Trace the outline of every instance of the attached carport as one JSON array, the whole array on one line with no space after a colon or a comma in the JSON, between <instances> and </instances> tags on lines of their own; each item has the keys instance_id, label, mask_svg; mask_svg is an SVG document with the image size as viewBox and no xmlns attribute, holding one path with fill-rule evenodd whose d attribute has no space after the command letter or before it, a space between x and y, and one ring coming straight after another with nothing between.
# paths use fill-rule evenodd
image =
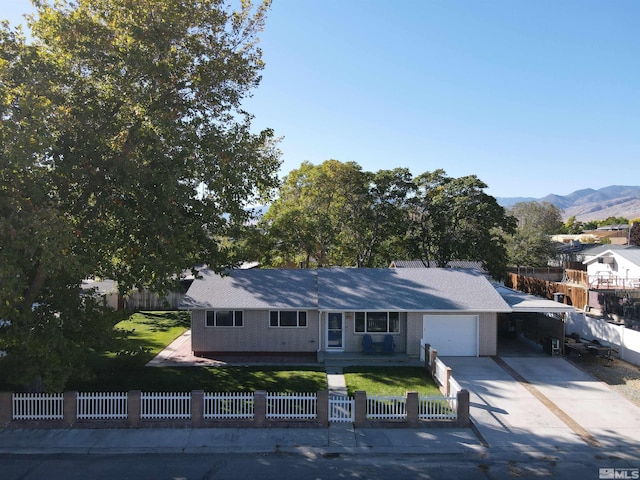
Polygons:
<instances>
[{"instance_id":1,"label":"attached carport","mask_svg":"<svg viewBox=\"0 0 640 480\"><path fill-rule=\"evenodd\" d=\"M512 313L498 315L498 355L502 352L508 352L512 354L524 353L526 351L535 352L535 349L550 355L554 354L563 355L565 328L565 313L575 311L575 307L511 289L501 285L496 285L496 289L511 308Z\"/></svg>"}]
</instances>

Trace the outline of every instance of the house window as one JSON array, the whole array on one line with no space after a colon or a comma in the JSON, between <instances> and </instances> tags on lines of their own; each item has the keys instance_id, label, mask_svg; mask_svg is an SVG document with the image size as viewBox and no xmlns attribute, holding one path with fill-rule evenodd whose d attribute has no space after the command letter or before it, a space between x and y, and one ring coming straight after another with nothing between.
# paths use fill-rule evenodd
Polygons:
<instances>
[{"instance_id":1,"label":"house window","mask_svg":"<svg viewBox=\"0 0 640 480\"><path fill-rule=\"evenodd\" d=\"M206 311L206 327L243 327L243 312L239 311L219 310L221 311Z\"/></svg>"},{"instance_id":2,"label":"house window","mask_svg":"<svg viewBox=\"0 0 640 480\"><path fill-rule=\"evenodd\" d=\"M354 318L355 324L355 333L399 333L399 312L355 312Z\"/></svg>"},{"instance_id":3,"label":"house window","mask_svg":"<svg viewBox=\"0 0 640 480\"><path fill-rule=\"evenodd\" d=\"M270 311L270 327L307 327L307 311Z\"/></svg>"}]
</instances>

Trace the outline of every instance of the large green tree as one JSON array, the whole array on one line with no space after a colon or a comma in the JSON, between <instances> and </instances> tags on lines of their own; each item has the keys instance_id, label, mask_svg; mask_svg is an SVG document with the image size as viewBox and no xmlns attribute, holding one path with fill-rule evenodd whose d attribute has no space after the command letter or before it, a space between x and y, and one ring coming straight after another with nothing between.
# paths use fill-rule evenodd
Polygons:
<instances>
[{"instance_id":1,"label":"large green tree","mask_svg":"<svg viewBox=\"0 0 640 480\"><path fill-rule=\"evenodd\" d=\"M443 169L439 169L432 172L426 172L414 179L419 190L412 200L411 220L408 238L409 249L428 266L446 267L451 260L465 260L480 261L494 277L499 278L506 272L506 253L503 234L514 229L514 221L498 203L495 198L485 193L487 185L474 175L457 178L448 177Z\"/></svg>"},{"instance_id":2,"label":"large green tree","mask_svg":"<svg viewBox=\"0 0 640 480\"><path fill-rule=\"evenodd\" d=\"M535 202L519 202L509 209L509 213L517 219L517 229L507 240L507 246L510 264L520 266L546 266L556 254L556 249L549 235L560 232L563 226L561 210L549 202Z\"/></svg>"},{"instance_id":3,"label":"large green tree","mask_svg":"<svg viewBox=\"0 0 640 480\"><path fill-rule=\"evenodd\" d=\"M85 365L86 351L104 347L113 323L91 296L79 296L81 279L93 275L116 279L123 291L133 287L166 288L171 278L203 261L218 270L234 263L233 251L220 240L235 232L247 219L247 207L275 188L280 160L271 130L251 132L251 116L242 110L241 103L259 83L263 61L256 41L270 3L241 2L235 11L218 0L65 0L55 2L35 1L37 12L29 23L32 40L28 41L4 22L0 30L0 149L2 168L0 175L0 320L0 350L7 353L3 362L14 370L13 380L55 390Z\"/></svg>"},{"instance_id":4,"label":"large green tree","mask_svg":"<svg viewBox=\"0 0 640 480\"><path fill-rule=\"evenodd\" d=\"M381 170L375 173L363 171L357 163L328 160L316 166L306 161L297 169L290 172L284 180L277 199L270 207L262 224L265 231L266 254L262 260L267 264L275 266L327 266L338 265L364 267L375 267L388 265L390 252L404 233L408 211L405 207L409 193L414 188L411 175L407 169Z\"/></svg>"},{"instance_id":5,"label":"large green tree","mask_svg":"<svg viewBox=\"0 0 640 480\"><path fill-rule=\"evenodd\" d=\"M350 265L358 267L376 267L387 266L406 230L408 215L407 203L410 194L415 188L410 171L404 168L398 168L391 170L380 170L376 172L362 172L345 183L344 195L345 203L334 213L337 235L335 247L332 252L331 259L333 265Z\"/></svg>"},{"instance_id":6,"label":"large green tree","mask_svg":"<svg viewBox=\"0 0 640 480\"><path fill-rule=\"evenodd\" d=\"M273 247L270 259L265 259L270 264L280 266L323 266L335 265L336 252L341 248L338 239L342 225L348 222L347 216L362 207L363 198L366 194L365 175L360 166L353 162L343 163L336 160L328 160L317 166L309 162L303 162L300 168L291 171L285 178L276 199L270 207L264 219L263 224Z\"/></svg>"}]
</instances>

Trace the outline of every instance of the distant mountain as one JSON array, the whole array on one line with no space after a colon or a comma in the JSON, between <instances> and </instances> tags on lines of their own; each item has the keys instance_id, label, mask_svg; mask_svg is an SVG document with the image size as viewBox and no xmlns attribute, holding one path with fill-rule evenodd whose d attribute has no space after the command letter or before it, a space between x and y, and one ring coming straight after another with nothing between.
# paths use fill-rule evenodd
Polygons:
<instances>
[{"instance_id":1,"label":"distant mountain","mask_svg":"<svg viewBox=\"0 0 640 480\"><path fill-rule=\"evenodd\" d=\"M588 188L576 191L565 196L551 194L539 199L524 197L501 197L497 198L498 203L505 207L509 207L519 202L537 201L550 203L561 209L565 220L571 216L575 216L579 221L602 220L611 217L622 217L631 219L640 217L640 186L609 186L596 190Z\"/></svg>"},{"instance_id":2,"label":"distant mountain","mask_svg":"<svg viewBox=\"0 0 640 480\"><path fill-rule=\"evenodd\" d=\"M510 207L518 203L525 202L537 201L538 199L531 197L495 197L500 205L506 208Z\"/></svg>"}]
</instances>

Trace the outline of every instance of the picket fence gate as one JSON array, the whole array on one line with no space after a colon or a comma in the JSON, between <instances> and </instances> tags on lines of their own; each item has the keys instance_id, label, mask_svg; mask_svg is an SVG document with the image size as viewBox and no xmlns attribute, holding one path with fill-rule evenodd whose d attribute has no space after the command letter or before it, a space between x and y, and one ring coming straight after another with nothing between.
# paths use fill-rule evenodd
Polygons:
<instances>
[{"instance_id":1,"label":"picket fence gate","mask_svg":"<svg viewBox=\"0 0 640 480\"><path fill-rule=\"evenodd\" d=\"M329 422L336 423L353 423L355 420L355 400L351 397L343 395L329 395Z\"/></svg>"}]
</instances>

